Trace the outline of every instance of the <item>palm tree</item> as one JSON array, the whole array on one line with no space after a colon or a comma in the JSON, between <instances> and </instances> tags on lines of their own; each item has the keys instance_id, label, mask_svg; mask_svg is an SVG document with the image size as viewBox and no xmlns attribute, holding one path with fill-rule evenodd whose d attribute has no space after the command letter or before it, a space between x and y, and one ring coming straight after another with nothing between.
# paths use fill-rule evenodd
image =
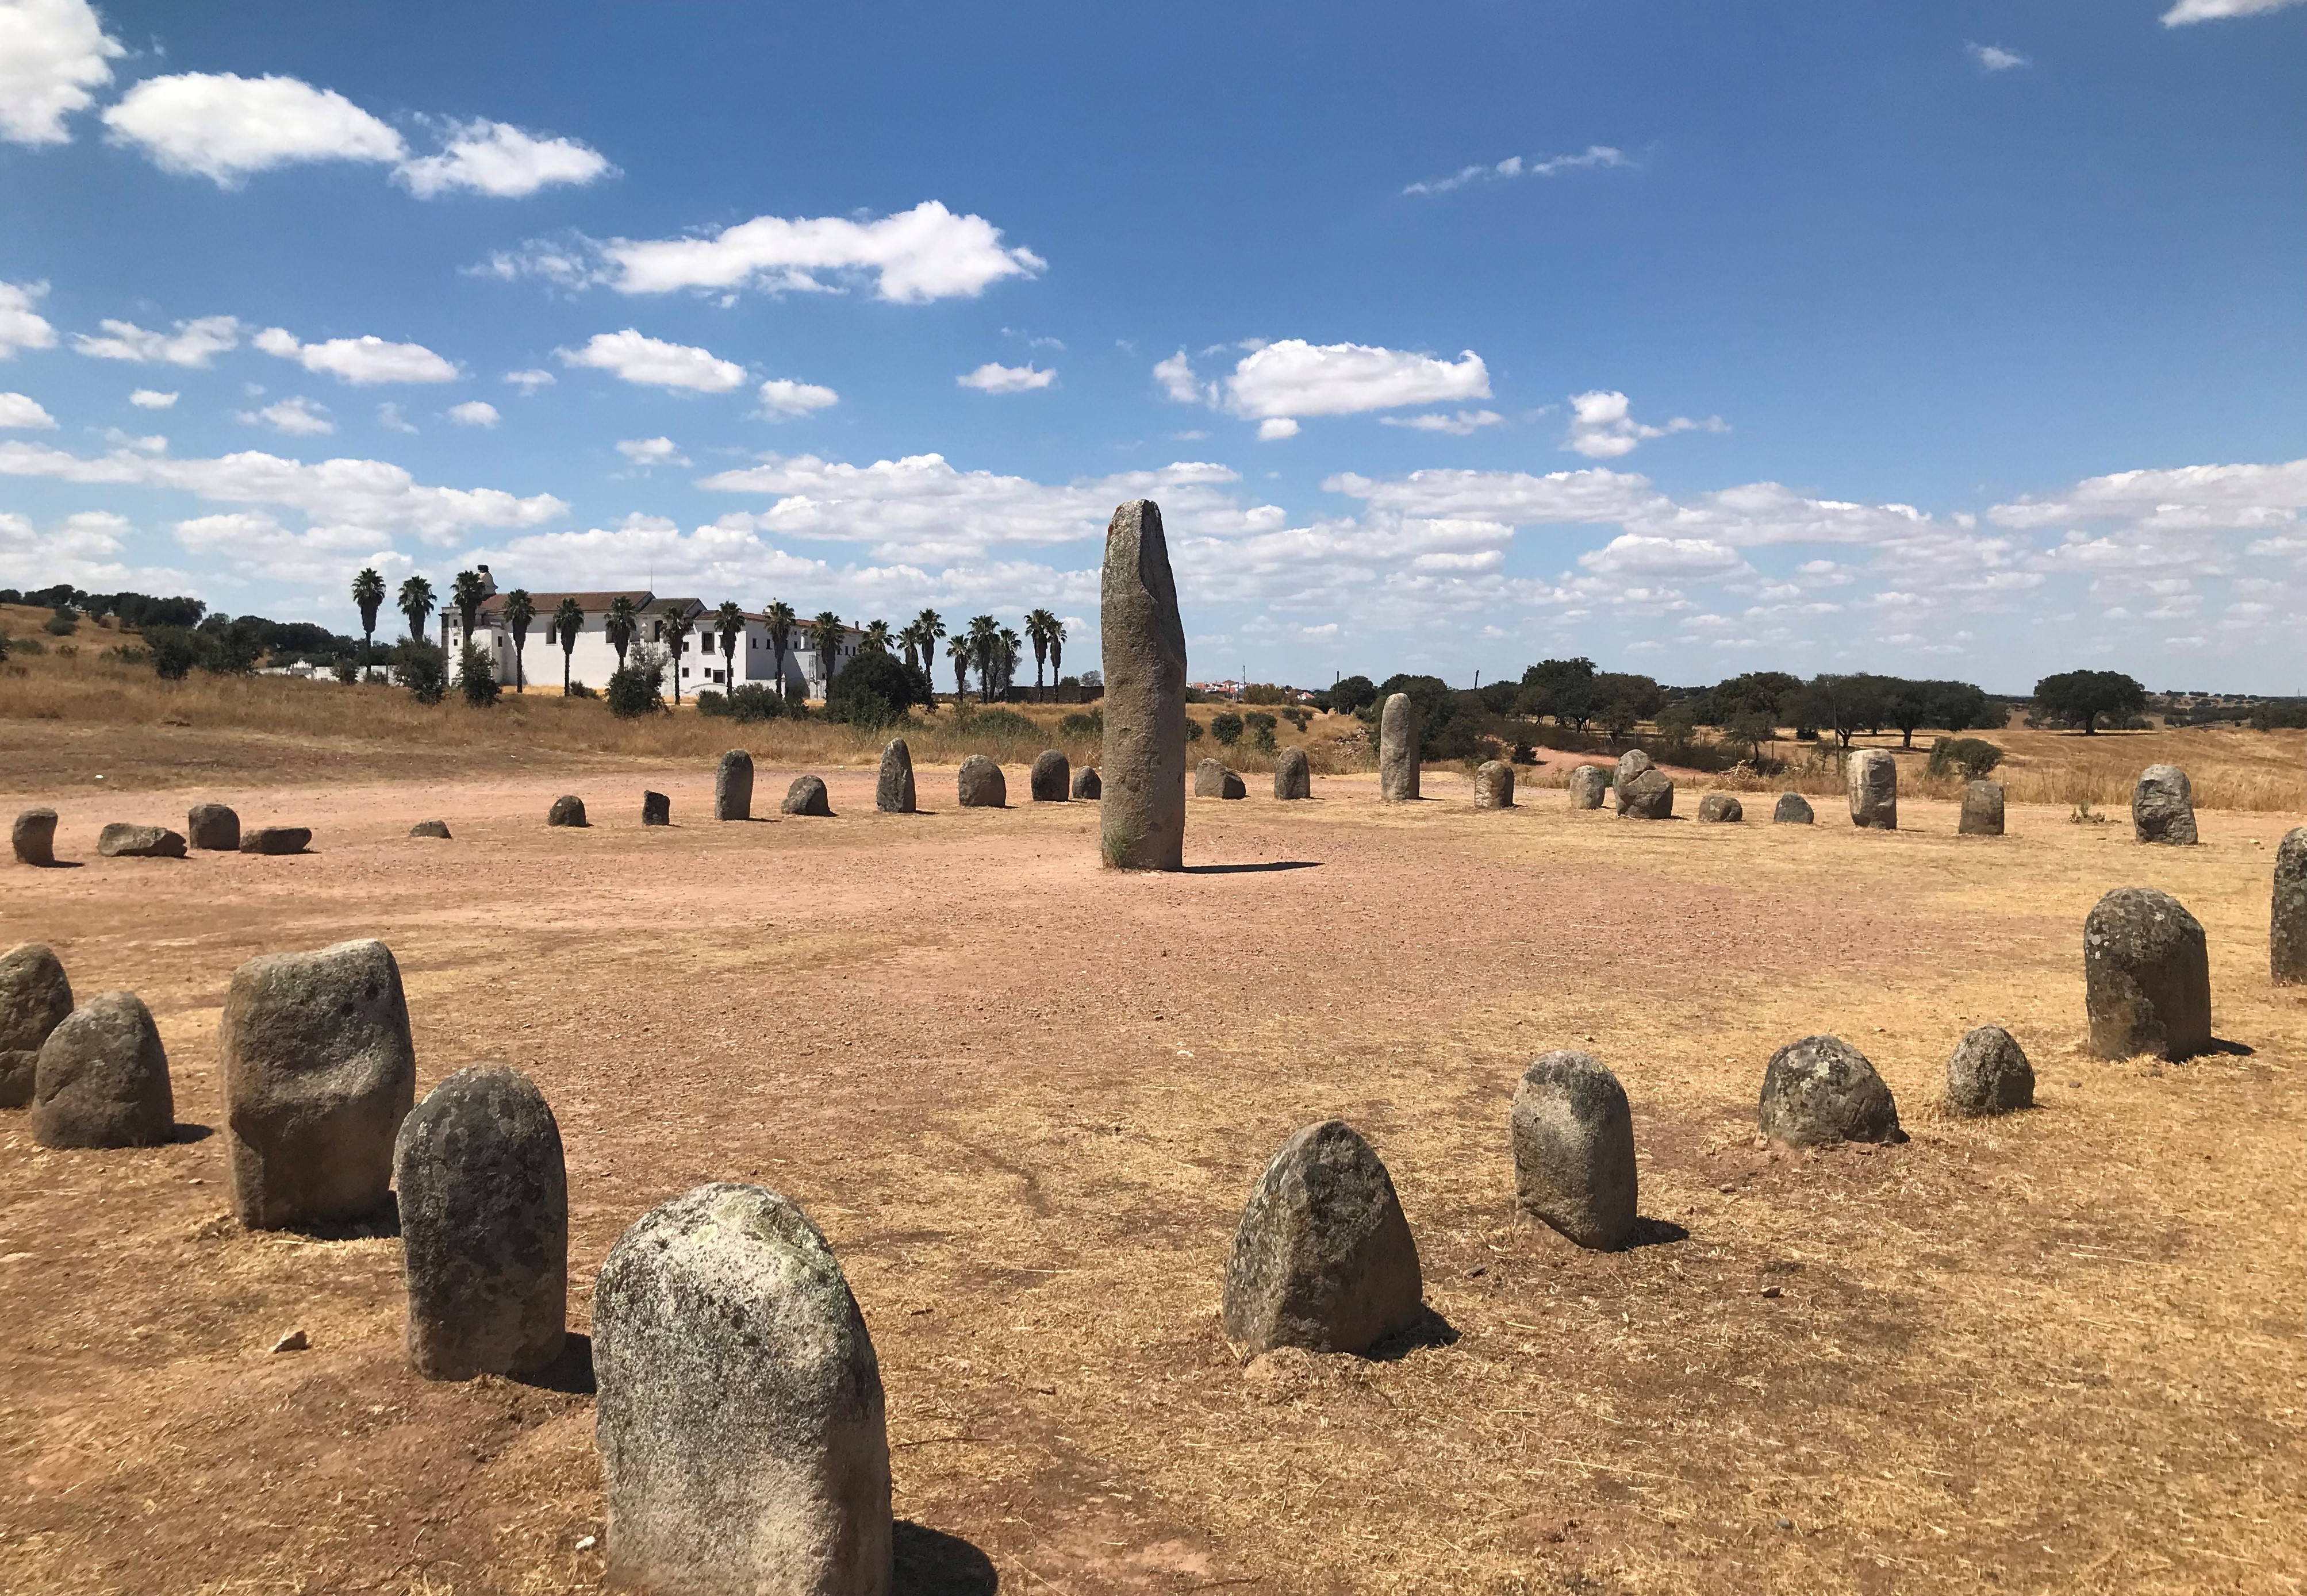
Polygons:
<instances>
[{"instance_id":1,"label":"palm tree","mask_svg":"<svg viewBox=\"0 0 2307 1596\"><path fill-rule=\"evenodd\" d=\"M512 635L516 647L516 693L525 693L525 644L528 628L536 615L534 601L527 590L517 588L506 594L502 605L503 619Z\"/></svg>"},{"instance_id":2,"label":"palm tree","mask_svg":"<svg viewBox=\"0 0 2307 1596\"><path fill-rule=\"evenodd\" d=\"M618 594L612 601L605 619L605 634L617 654L620 672L625 668L627 652L639 629L639 611L629 594Z\"/></svg>"},{"instance_id":3,"label":"palm tree","mask_svg":"<svg viewBox=\"0 0 2307 1596\"><path fill-rule=\"evenodd\" d=\"M1016 631L1003 626L999 632L999 644L1000 675L1005 696L1014 683L1015 675L1021 655L1021 640Z\"/></svg>"},{"instance_id":4,"label":"palm tree","mask_svg":"<svg viewBox=\"0 0 2307 1596\"><path fill-rule=\"evenodd\" d=\"M781 601L773 601L764 610L765 629L773 648L773 662L780 699L786 697L785 679L783 671L783 664L798 618L790 605Z\"/></svg>"},{"instance_id":5,"label":"palm tree","mask_svg":"<svg viewBox=\"0 0 2307 1596\"><path fill-rule=\"evenodd\" d=\"M457 608L461 623L463 643L469 644L474 643L479 609L489 596L487 585L476 571L467 569L459 573L452 583L451 600Z\"/></svg>"},{"instance_id":6,"label":"palm tree","mask_svg":"<svg viewBox=\"0 0 2307 1596\"><path fill-rule=\"evenodd\" d=\"M426 622L435 607L433 591L429 582L420 575L413 575L400 585L397 596L397 606L408 621L410 638L419 642L424 641Z\"/></svg>"},{"instance_id":7,"label":"palm tree","mask_svg":"<svg viewBox=\"0 0 2307 1596\"><path fill-rule=\"evenodd\" d=\"M574 597L564 597L557 607L548 629L548 642L556 633L564 654L564 696L568 696L570 685L570 668L573 651L584 623L584 610Z\"/></svg>"},{"instance_id":8,"label":"palm tree","mask_svg":"<svg viewBox=\"0 0 2307 1596\"><path fill-rule=\"evenodd\" d=\"M947 627L936 610L925 608L916 617L912 624L920 638L921 656L921 668L927 676L934 665L938 640L947 635Z\"/></svg>"},{"instance_id":9,"label":"palm tree","mask_svg":"<svg viewBox=\"0 0 2307 1596\"><path fill-rule=\"evenodd\" d=\"M355 578L351 589L351 595L360 613L363 629L363 673L365 677L373 651L373 637L379 611L387 596L387 589L380 574L373 568L364 568Z\"/></svg>"},{"instance_id":10,"label":"palm tree","mask_svg":"<svg viewBox=\"0 0 2307 1596\"><path fill-rule=\"evenodd\" d=\"M733 690L735 683L733 656L738 640L744 636L746 622L741 606L734 601L724 601L716 612L715 629L718 634L725 660L724 691Z\"/></svg>"},{"instance_id":11,"label":"palm tree","mask_svg":"<svg viewBox=\"0 0 2307 1596\"><path fill-rule=\"evenodd\" d=\"M908 667L918 669L919 646L919 628L915 622L908 622L896 632L896 640L903 649L905 661Z\"/></svg>"},{"instance_id":12,"label":"palm tree","mask_svg":"<svg viewBox=\"0 0 2307 1596\"><path fill-rule=\"evenodd\" d=\"M846 627L835 611L821 611L809 623L807 633L810 645L816 655L821 677L828 687L836 670L835 664Z\"/></svg>"},{"instance_id":13,"label":"palm tree","mask_svg":"<svg viewBox=\"0 0 2307 1596\"><path fill-rule=\"evenodd\" d=\"M685 644L695 628L684 601L667 603L662 614L662 636L668 645L671 656L673 690L676 706L681 703L681 662Z\"/></svg>"},{"instance_id":14,"label":"palm tree","mask_svg":"<svg viewBox=\"0 0 2307 1596\"><path fill-rule=\"evenodd\" d=\"M1049 636L1051 673L1053 683L1059 679L1061 670L1062 645L1067 637L1066 628L1062 621L1052 615Z\"/></svg>"},{"instance_id":15,"label":"palm tree","mask_svg":"<svg viewBox=\"0 0 2307 1596\"><path fill-rule=\"evenodd\" d=\"M990 699L993 683L999 669L1000 627L991 615L982 615L972 619L967 626L972 654L979 677L981 704Z\"/></svg>"},{"instance_id":16,"label":"palm tree","mask_svg":"<svg viewBox=\"0 0 2307 1596\"><path fill-rule=\"evenodd\" d=\"M1055 641L1062 638L1063 627L1058 618L1047 609L1034 609L1025 618L1025 633L1032 645L1036 661L1036 697L1043 696L1043 670L1046 659Z\"/></svg>"},{"instance_id":17,"label":"palm tree","mask_svg":"<svg viewBox=\"0 0 2307 1596\"><path fill-rule=\"evenodd\" d=\"M968 634L957 634L951 636L948 652L954 667L956 684L956 704L965 696L968 687L968 673L971 668L973 657L972 641Z\"/></svg>"},{"instance_id":18,"label":"palm tree","mask_svg":"<svg viewBox=\"0 0 2307 1596\"><path fill-rule=\"evenodd\" d=\"M891 629L885 620L876 619L862 628L861 649L887 653L892 640Z\"/></svg>"}]
</instances>

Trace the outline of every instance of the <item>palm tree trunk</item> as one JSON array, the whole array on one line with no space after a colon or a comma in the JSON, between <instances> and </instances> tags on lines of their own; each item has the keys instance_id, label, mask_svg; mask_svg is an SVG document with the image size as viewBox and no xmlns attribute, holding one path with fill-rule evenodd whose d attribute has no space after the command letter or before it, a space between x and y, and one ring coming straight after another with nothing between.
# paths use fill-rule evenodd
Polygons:
<instances>
[{"instance_id":1,"label":"palm tree trunk","mask_svg":"<svg viewBox=\"0 0 2307 1596\"><path fill-rule=\"evenodd\" d=\"M571 677L571 669L573 658L573 642L564 646L564 698L569 696Z\"/></svg>"},{"instance_id":2,"label":"palm tree trunk","mask_svg":"<svg viewBox=\"0 0 2307 1596\"><path fill-rule=\"evenodd\" d=\"M516 644L516 694L525 694L525 640L518 640Z\"/></svg>"}]
</instances>

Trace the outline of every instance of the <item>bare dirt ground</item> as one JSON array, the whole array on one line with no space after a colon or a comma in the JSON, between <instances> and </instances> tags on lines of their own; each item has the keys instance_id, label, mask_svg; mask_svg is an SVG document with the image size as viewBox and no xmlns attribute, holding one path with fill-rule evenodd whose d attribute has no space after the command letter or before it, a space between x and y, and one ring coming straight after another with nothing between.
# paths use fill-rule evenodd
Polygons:
<instances>
[{"instance_id":1,"label":"bare dirt ground","mask_svg":"<svg viewBox=\"0 0 2307 1596\"><path fill-rule=\"evenodd\" d=\"M922 772L923 815L871 814L870 772L829 774L837 819L709 823L710 770L480 755L337 769L214 739L201 786L99 795L108 748L59 726L8 725L0 810L57 801L67 869L0 868L0 943L51 942L81 994L133 987L159 1016L187 1125L220 1123L214 1031L231 970L253 953L381 935L405 972L425 1088L469 1062L509 1061L543 1085L569 1149L573 1328L586 1328L591 1276L624 1225L699 1181L760 1180L801 1200L836 1246L877 1342L888 1393L905 1592L2298 1592L2307 1562L2306 994L2268 985L2266 917L2274 842L2298 816L2206 813L2200 849L2153 850L2052 807L2013 807L2006 840L1957 839L1951 806L1907 802L1900 833L1856 833L1827 803L1817 828L1625 823L1537 790L1514 812L1475 813L1462 779L1429 771L1428 803L1382 811L1368 779L1321 780L1316 803L1193 801L1185 876L1120 877L1096 868L1093 805L958 811L948 771ZM428 1385L406 1367L396 1240L242 1233L227 1217L220 1136L125 1153L46 1153L0 1114L0 1585L21 1592L549 1592L597 1588L602 1498L586 1383ZM1360 1127L1388 1162L1421 1249L1428 1302L1455 1337L1384 1361L1275 1358L1247 1371L1219 1333L1218 1289L1239 1204L1290 1131L1331 1114ZM1515 1217L1505 1112L1520 1068L1560 1044L1597 1052L1634 1097L1651 1245L1594 1256ZM2178 1067L2082 1056L2081 917L2120 883L2174 891L2209 929L2217 1031L2240 1049ZM1805 1157L1754 1145L1754 1096L1772 1048L1816 1029L1856 1041L1895 1088L1911 1142ZM204 798L316 831L310 856L96 858L102 821L171 820ZM2040 1108L1994 1123L1947 1122L1932 1106L1956 1037L1987 1019L2009 1024L2036 1062ZM543 811L562 789L585 796L594 829L548 831ZM670 792L676 827L638 826L641 788ZM439 816L453 842L408 841L411 822ZM764 809L793 772L762 771Z\"/></svg>"}]
</instances>

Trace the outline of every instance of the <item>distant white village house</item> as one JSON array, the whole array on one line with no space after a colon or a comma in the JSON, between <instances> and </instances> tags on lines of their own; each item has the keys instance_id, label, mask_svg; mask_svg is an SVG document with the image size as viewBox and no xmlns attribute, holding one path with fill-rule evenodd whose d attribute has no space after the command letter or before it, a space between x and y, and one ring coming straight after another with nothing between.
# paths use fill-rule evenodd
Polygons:
<instances>
[{"instance_id":1,"label":"distant white village house","mask_svg":"<svg viewBox=\"0 0 2307 1596\"><path fill-rule=\"evenodd\" d=\"M684 696L700 690L727 691L732 685L776 684L778 661L763 614L748 611L733 658L725 661L714 610L699 599L663 597L646 590L532 593L535 615L527 632L525 675L530 684L557 686L562 676L562 645L546 636L562 600L574 599L585 616L568 661L570 679L599 689L618 667L618 655L606 636L605 625L612 604L621 596L630 600L639 619L633 641L665 648L665 611L672 607L689 617L692 626L680 661L680 683ZM823 697L828 681L853 657L863 638L861 629L847 626L829 670L810 644L804 623L795 622L782 661L785 688L790 696ZM491 595L478 610L474 640L493 660L501 684L514 685L518 650L504 621L502 600L487 566L476 568ZM440 615L442 645L454 660L464 644L461 618L450 603Z\"/></svg>"}]
</instances>

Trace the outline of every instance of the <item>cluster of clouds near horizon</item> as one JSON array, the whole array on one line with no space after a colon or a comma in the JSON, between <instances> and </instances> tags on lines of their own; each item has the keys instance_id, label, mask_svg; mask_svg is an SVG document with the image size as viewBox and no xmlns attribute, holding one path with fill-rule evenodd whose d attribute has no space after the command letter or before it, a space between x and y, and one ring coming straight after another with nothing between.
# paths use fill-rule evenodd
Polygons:
<instances>
[{"instance_id":1,"label":"cluster of clouds near horizon","mask_svg":"<svg viewBox=\"0 0 2307 1596\"><path fill-rule=\"evenodd\" d=\"M880 214L755 218L657 238L566 229L521 236L467 263L463 284L534 286L598 321L535 364L498 371L485 356L378 333L309 336L254 307L133 307L59 327L49 279L0 280L0 584L192 592L227 610L298 608L342 626L353 571L445 576L476 560L534 590L637 586L900 619L916 610L1057 609L1093 653L1100 533L1117 502L1145 496L1162 504L1193 643L1222 675L1245 656L1306 679L1316 670L1587 653L1633 669L1654 656L1692 677L1770 664L1796 670L1940 660L1993 686L2014 620L2062 631L2080 663L2147 636L2171 659L2208 651L2243 669L2297 624L2307 585L2307 460L2127 469L1954 510L1842 499L1765 480L1670 491L1627 460L1680 434L1728 433L1729 421L1649 413L1618 388L1513 395L1485 355L1290 335L1136 352L1149 426L1182 426L1173 464L1051 479L929 452L845 461L828 450L739 446L692 408L707 440L657 433L614 439L608 480L657 488L706 513L580 513L601 486L503 457L483 486L433 485L408 466L320 442L356 425L400 437L438 422L476 436L514 430L476 384L512 405L567 384L667 395L774 427L842 412L839 373L779 368L648 329L653 304L855 297L906 312L999 292L1024 294L1065 264L976 214L928 198ZM47 149L87 133L173 177L233 193L281 168L327 164L384 175L407 201L506 201L613 182L620 168L587 141L478 115L380 115L331 89L277 73L160 73L112 91L133 57L86 0L0 0L0 142ZM1343 469L1322 475L1312 504L1270 502L1265 456L1318 425L1353 420L1437 439L1519 436L1538 468ZM185 421L176 385L232 371L241 393L216 413L251 445L202 453L80 415L42 388L39 373L73 358L136 373L127 402L153 420ZM1398 188L1415 204L1520 179L1613 181L1642 160L1595 143L1566 154L1514 155ZM1063 388L1058 365L987 359L950 377L977 404L1012 405ZM2278 10L2287 0L2182 0L2162 17L2169 27ZM2020 73L2032 59L2000 44L1963 44L1982 73ZM9 504L9 483L79 495L81 503Z\"/></svg>"}]
</instances>

